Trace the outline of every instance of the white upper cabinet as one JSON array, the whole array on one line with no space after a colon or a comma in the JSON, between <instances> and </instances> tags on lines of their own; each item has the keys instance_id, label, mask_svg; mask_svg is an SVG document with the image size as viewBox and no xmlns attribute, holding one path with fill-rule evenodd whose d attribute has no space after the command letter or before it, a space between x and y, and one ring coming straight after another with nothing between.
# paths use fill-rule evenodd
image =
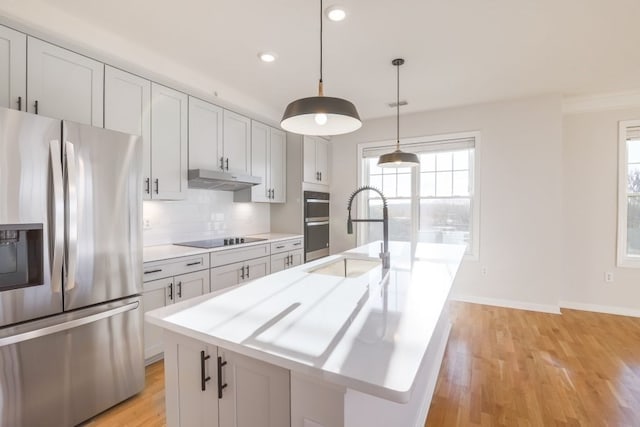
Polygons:
<instances>
[{"instance_id":1,"label":"white upper cabinet","mask_svg":"<svg viewBox=\"0 0 640 427\"><path fill-rule=\"evenodd\" d=\"M28 37L27 83L28 89L27 111L55 118L73 121L98 127L103 127L103 98L104 64L81 55L34 38Z\"/></svg>"},{"instance_id":2,"label":"white upper cabinet","mask_svg":"<svg viewBox=\"0 0 640 427\"><path fill-rule=\"evenodd\" d=\"M225 171L241 173L246 174L250 173L251 120L246 117L224 109L223 118L223 152L222 154Z\"/></svg>"},{"instance_id":3,"label":"white upper cabinet","mask_svg":"<svg viewBox=\"0 0 640 427\"><path fill-rule=\"evenodd\" d=\"M269 162L270 186L272 190L271 195L271 202L278 203L282 203L286 202L286 133L278 129L270 128L270 151Z\"/></svg>"},{"instance_id":4,"label":"white upper cabinet","mask_svg":"<svg viewBox=\"0 0 640 427\"><path fill-rule=\"evenodd\" d=\"M251 137L251 175L261 177L262 183L251 188L251 201L256 202L261 202L284 203L286 199L286 134L282 131L252 120Z\"/></svg>"},{"instance_id":5,"label":"white upper cabinet","mask_svg":"<svg viewBox=\"0 0 640 427\"><path fill-rule=\"evenodd\" d=\"M151 158L151 191L153 199L178 200L186 198L187 184L187 154L188 98L186 94L177 91L152 82L151 91L152 98L151 113L151 139L152 143Z\"/></svg>"},{"instance_id":6,"label":"white upper cabinet","mask_svg":"<svg viewBox=\"0 0 640 427\"><path fill-rule=\"evenodd\" d=\"M260 122L252 121L251 136L251 153L252 157L251 164L251 175L262 178L262 183L251 187L251 201L256 202L270 202L271 186L269 172L269 164L270 128Z\"/></svg>"},{"instance_id":7,"label":"white upper cabinet","mask_svg":"<svg viewBox=\"0 0 640 427\"><path fill-rule=\"evenodd\" d=\"M151 119L150 115L151 101L151 81L109 66L105 66L104 115L104 128L136 135L140 135L143 146L143 191L144 199L151 199Z\"/></svg>"},{"instance_id":8,"label":"white upper cabinet","mask_svg":"<svg viewBox=\"0 0 640 427\"><path fill-rule=\"evenodd\" d=\"M220 107L193 97L189 97L189 154L188 169L221 170L224 158L221 162L223 148L222 144L223 140L223 109Z\"/></svg>"},{"instance_id":9,"label":"white upper cabinet","mask_svg":"<svg viewBox=\"0 0 640 427\"><path fill-rule=\"evenodd\" d=\"M310 136L303 136L303 145L304 169L303 174L305 182L319 184L328 185L330 181L329 179L328 164L328 142L321 138Z\"/></svg>"},{"instance_id":10,"label":"white upper cabinet","mask_svg":"<svg viewBox=\"0 0 640 427\"><path fill-rule=\"evenodd\" d=\"M26 111L26 35L6 27L0 25L0 107Z\"/></svg>"}]
</instances>

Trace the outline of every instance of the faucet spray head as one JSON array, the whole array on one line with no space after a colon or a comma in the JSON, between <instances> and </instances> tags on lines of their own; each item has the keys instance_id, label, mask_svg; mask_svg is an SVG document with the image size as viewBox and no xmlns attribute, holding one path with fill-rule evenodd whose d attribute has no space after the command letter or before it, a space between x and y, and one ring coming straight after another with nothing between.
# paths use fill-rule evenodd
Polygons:
<instances>
[{"instance_id":1,"label":"faucet spray head","mask_svg":"<svg viewBox=\"0 0 640 427\"><path fill-rule=\"evenodd\" d=\"M351 216L351 212L349 209L348 213L347 228L347 234L353 234L353 224Z\"/></svg>"}]
</instances>

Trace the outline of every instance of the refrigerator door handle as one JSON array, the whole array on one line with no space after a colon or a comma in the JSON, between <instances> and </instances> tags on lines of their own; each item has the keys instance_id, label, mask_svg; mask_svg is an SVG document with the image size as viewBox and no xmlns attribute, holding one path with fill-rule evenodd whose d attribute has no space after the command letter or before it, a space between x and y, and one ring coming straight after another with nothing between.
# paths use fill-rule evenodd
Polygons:
<instances>
[{"instance_id":1,"label":"refrigerator door handle","mask_svg":"<svg viewBox=\"0 0 640 427\"><path fill-rule=\"evenodd\" d=\"M114 316L126 312L139 308L140 303L136 301L125 305L72 320L21 333L0 338L0 348L6 346L15 344L32 339L68 330Z\"/></svg>"},{"instance_id":2,"label":"refrigerator door handle","mask_svg":"<svg viewBox=\"0 0 640 427\"><path fill-rule=\"evenodd\" d=\"M77 267L78 229L78 219L77 215L78 209L77 182L77 176L74 145L70 142L66 140L65 145L65 152L67 180L67 222L66 226L67 240L66 279L66 291L72 290L75 286L75 278Z\"/></svg>"},{"instance_id":3,"label":"refrigerator door handle","mask_svg":"<svg viewBox=\"0 0 640 427\"><path fill-rule=\"evenodd\" d=\"M60 157L61 149L59 140L52 140L50 143L50 159L52 167L53 199L53 204L54 218L50 233L52 245L52 252L53 258L51 264L51 285L53 293L60 293L62 290L62 267L64 244L64 202L63 187L62 166Z\"/></svg>"}]
</instances>

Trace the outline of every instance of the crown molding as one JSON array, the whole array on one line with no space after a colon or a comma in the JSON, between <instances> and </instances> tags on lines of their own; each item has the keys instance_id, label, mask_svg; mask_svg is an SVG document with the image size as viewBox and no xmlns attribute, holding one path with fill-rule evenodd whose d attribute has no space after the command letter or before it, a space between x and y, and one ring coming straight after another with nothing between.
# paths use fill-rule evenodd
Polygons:
<instances>
[{"instance_id":1,"label":"crown molding","mask_svg":"<svg viewBox=\"0 0 640 427\"><path fill-rule=\"evenodd\" d=\"M582 96L564 97L562 107L563 114L574 114L590 112L602 111L619 109L640 107L640 89L631 91L608 93Z\"/></svg>"}]
</instances>

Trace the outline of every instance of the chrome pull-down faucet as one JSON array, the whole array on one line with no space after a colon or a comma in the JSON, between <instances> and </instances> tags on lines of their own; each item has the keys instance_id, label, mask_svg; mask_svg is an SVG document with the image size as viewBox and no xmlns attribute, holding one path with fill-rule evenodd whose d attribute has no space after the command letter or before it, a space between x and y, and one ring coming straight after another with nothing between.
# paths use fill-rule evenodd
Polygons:
<instances>
[{"instance_id":1,"label":"chrome pull-down faucet","mask_svg":"<svg viewBox=\"0 0 640 427\"><path fill-rule=\"evenodd\" d=\"M348 203L348 209L347 232L349 234L353 234L353 222L383 222L383 246L379 255L382 261L383 269L389 269L390 265L390 257L388 237L388 213L387 200L381 191L371 186L362 186L353 192L350 197ZM356 195L364 190L368 190L376 192L381 196L383 203L383 219L352 219L351 214L351 209L352 203Z\"/></svg>"}]
</instances>

